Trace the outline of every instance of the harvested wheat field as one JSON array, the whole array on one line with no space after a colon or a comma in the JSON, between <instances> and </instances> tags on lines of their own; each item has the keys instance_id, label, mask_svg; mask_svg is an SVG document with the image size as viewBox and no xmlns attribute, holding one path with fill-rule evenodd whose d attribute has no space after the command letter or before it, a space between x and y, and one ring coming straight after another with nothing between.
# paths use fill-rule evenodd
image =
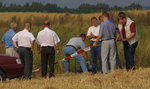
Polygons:
<instances>
[{"instance_id":1,"label":"harvested wheat field","mask_svg":"<svg viewBox=\"0 0 150 89\"><path fill-rule=\"evenodd\" d=\"M85 74L72 74L74 73L62 74L56 75L56 77L52 78L48 78L44 79L40 78L35 78L31 80L18 80L20 79L10 80L3 83L0 83L0 89L150 89L150 68L146 68L148 69L139 69L135 71L126 72L125 70L118 70L112 73L104 75L100 74L97 74L93 75L89 73Z\"/></svg>"}]
</instances>

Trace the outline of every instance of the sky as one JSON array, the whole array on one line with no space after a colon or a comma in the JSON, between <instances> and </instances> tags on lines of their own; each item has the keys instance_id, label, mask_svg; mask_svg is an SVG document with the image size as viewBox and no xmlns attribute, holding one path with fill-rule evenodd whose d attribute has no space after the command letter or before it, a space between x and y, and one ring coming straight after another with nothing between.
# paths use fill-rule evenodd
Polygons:
<instances>
[{"instance_id":1,"label":"sky","mask_svg":"<svg viewBox=\"0 0 150 89\"><path fill-rule=\"evenodd\" d=\"M34 1L35 2L40 2L44 4L48 3L52 3L56 4L61 7L67 6L67 7L71 8L75 8L79 6L80 4L85 3L94 4L101 3L105 3L111 6L117 5L118 6L123 6L123 7L131 4L132 3L137 3L143 6L144 7L148 7L146 6L150 7L150 0L0 0L1 1L7 5L11 4L9 3L20 4L26 4L24 3L28 2L30 3Z\"/></svg>"}]
</instances>

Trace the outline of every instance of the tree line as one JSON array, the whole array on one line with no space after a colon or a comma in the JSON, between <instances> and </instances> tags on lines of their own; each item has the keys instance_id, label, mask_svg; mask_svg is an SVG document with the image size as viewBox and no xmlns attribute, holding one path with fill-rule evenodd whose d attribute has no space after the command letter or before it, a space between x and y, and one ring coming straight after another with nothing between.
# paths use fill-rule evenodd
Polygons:
<instances>
[{"instance_id":1,"label":"tree line","mask_svg":"<svg viewBox=\"0 0 150 89\"><path fill-rule=\"evenodd\" d=\"M66 12L73 13L90 13L101 12L113 10L117 11L117 10L121 11L119 10L137 10L142 9L144 8L140 5L135 3L133 3L130 5L125 7L115 6L110 7L109 5L103 3L99 3L95 5L88 4L84 3L86 4L82 4L76 8L69 8L65 6L66 7L59 7L58 5L49 3L45 4L44 4L37 2L32 2L31 4L27 3L23 5L9 4L11 5L7 6L1 2L0 3L0 12L43 12L58 13L62 13Z\"/></svg>"}]
</instances>

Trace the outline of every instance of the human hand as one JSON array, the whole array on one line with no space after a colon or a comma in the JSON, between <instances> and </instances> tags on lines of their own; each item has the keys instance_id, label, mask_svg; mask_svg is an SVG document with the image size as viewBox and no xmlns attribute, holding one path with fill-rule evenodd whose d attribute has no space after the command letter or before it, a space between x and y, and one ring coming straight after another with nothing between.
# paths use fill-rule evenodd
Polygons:
<instances>
[{"instance_id":1,"label":"human hand","mask_svg":"<svg viewBox=\"0 0 150 89\"><path fill-rule=\"evenodd\" d=\"M41 51L37 51L38 55L41 55Z\"/></svg>"},{"instance_id":2,"label":"human hand","mask_svg":"<svg viewBox=\"0 0 150 89\"><path fill-rule=\"evenodd\" d=\"M20 48L18 46L14 48L17 50Z\"/></svg>"},{"instance_id":3,"label":"human hand","mask_svg":"<svg viewBox=\"0 0 150 89\"><path fill-rule=\"evenodd\" d=\"M92 32L91 34L92 38L97 38L97 36L95 36Z\"/></svg>"},{"instance_id":4,"label":"human hand","mask_svg":"<svg viewBox=\"0 0 150 89\"><path fill-rule=\"evenodd\" d=\"M59 54L59 50L56 50L55 53L58 54Z\"/></svg>"},{"instance_id":5,"label":"human hand","mask_svg":"<svg viewBox=\"0 0 150 89\"><path fill-rule=\"evenodd\" d=\"M121 39L116 39L117 42L121 42L123 40Z\"/></svg>"},{"instance_id":6,"label":"human hand","mask_svg":"<svg viewBox=\"0 0 150 89\"><path fill-rule=\"evenodd\" d=\"M98 43L94 42L93 46L97 46L97 44Z\"/></svg>"},{"instance_id":7,"label":"human hand","mask_svg":"<svg viewBox=\"0 0 150 89\"><path fill-rule=\"evenodd\" d=\"M122 43L123 42L127 41L127 39L121 39Z\"/></svg>"}]
</instances>

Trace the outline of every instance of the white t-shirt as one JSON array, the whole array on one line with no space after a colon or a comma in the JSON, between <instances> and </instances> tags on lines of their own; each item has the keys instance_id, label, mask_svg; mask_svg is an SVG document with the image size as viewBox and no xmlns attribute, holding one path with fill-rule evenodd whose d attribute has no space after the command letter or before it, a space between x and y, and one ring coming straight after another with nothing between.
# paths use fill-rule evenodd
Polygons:
<instances>
[{"instance_id":1,"label":"white t-shirt","mask_svg":"<svg viewBox=\"0 0 150 89\"><path fill-rule=\"evenodd\" d=\"M43 30L38 33L36 41L39 45L44 46L53 46L60 42L60 40L57 34L52 30L48 28L44 28Z\"/></svg>"},{"instance_id":2,"label":"white t-shirt","mask_svg":"<svg viewBox=\"0 0 150 89\"><path fill-rule=\"evenodd\" d=\"M25 29L15 34L15 35L12 39L14 42L18 42L18 46L25 47L31 47L32 45L32 43L35 39L32 33L30 32L26 29Z\"/></svg>"},{"instance_id":3,"label":"white t-shirt","mask_svg":"<svg viewBox=\"0 0 150 89\"><path fill-rule=\"evenodd\" d=\"M99 34L100 29L100 25L96 26L98 27L93 26L89 27L87 34L88 37L89 35L90 37L91 33L95 35L96 36L100 35ZM92 38L91 41L96 41L96 39Z\"/></svg>"}]
</instances>

